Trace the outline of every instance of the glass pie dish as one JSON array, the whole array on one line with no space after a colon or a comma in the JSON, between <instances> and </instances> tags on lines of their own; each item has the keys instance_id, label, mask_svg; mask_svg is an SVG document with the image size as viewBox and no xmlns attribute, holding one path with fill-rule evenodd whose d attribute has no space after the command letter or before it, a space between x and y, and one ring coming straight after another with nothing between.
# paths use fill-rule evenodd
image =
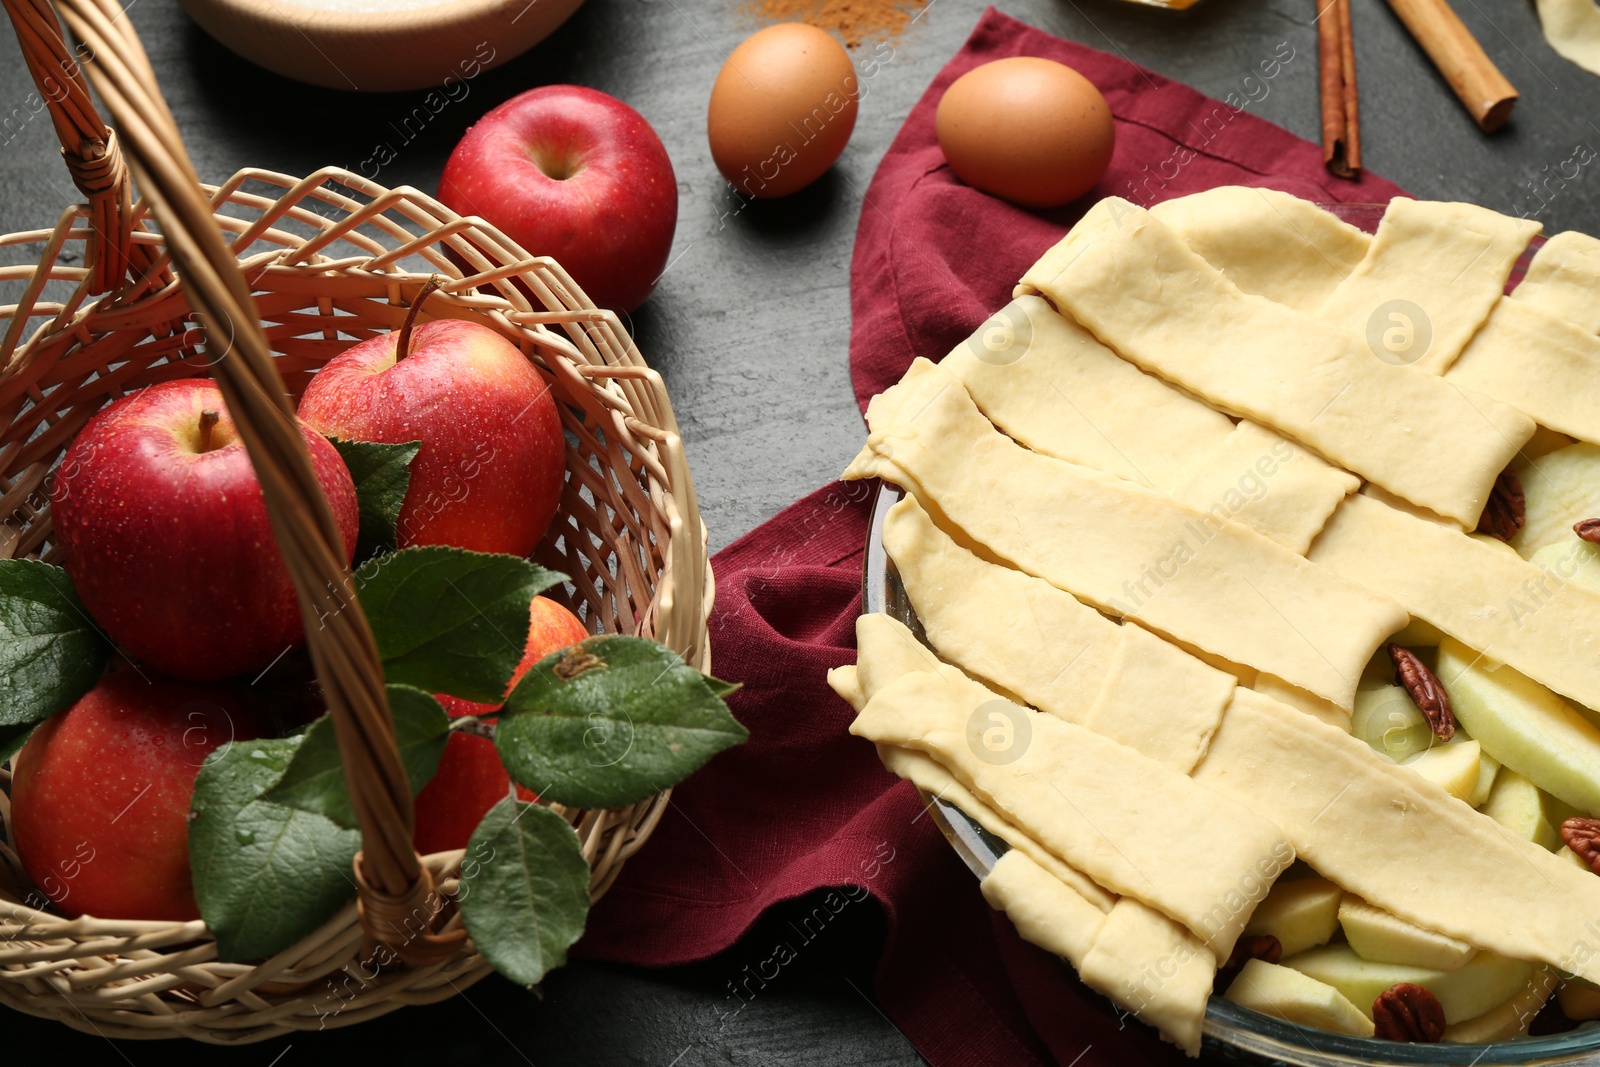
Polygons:
<instances>
[{"instance_id":1,"label":"glass pie dish","mask_svg":"<svg viewBox=\"0 0 1600 1067\"><path fill-rule=\"evenodd\" d=\"M1412 1044L1352 1036L1295 1025L1241 1006L1215 994L1209 1001L1203 1026L1203 1055L1215 1062L1284 1065L1288 1067L1333 1067L1347 1065L1447 1065L1488 1067L1516 1064L1600 1064L1600 1022L1585 1023L1570 1031L1485 1044L1452 1043ZM926 637L883 542L883 526L888 509L904 496L900 488L884 482L876 498L865 552L863 612L882 612L907 626L926 645ZM955 851L979 878L985 876L1009 847L950 802L924 792L923 797L936 822ZM1338 215L1365 229L1374 229L1383 207L1360 205L1338 209ZM1526 266L1526 254L1512 277L1518 280Z\"/></svg>"}]
</instances>

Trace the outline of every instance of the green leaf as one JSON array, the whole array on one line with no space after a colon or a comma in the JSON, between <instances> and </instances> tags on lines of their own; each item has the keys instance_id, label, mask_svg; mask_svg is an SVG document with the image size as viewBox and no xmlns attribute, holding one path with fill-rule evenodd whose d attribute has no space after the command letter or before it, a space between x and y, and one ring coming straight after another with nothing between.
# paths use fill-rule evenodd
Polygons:
<instances>
[{"instance_id":1,"label":"green leaf","mask_svg":"<svg viewBox=\"0 0 1600 1067\"><path fill-rule=\"evenodd\" d=\"M741 688L741 684L725 681L709 676L705 676L708 685L717 697L724 700Z\"/></svg>"},{"instance_id":2,"label":"green leaf","mask_svg":"<svg viewBox=\"0 0 1600 1067\"><path fill-rule=\"evenodd\" d=\"M684 779L718 752L744 741L749 732L733 718L719 694L727 686L688 666L676 653L653 641L627 636L596 636L547 657L529 671L508 698L495 735L501 758L513 777L545 799L566 805L591 808L617 808L647 798Z\"/></svg>"},{"instance_id":3,"label":"green leaf","mask_svg":"<svg viewBox=\"0 0 1600 1067\"><path fill-rule=\"evenodd\" d=\"M28 723L15 726L6 726L0 727L0 765L3 765L17 754L25 744L38 724Z\"/></svg>"},{"instance_id":4,"label":"green leaf","mask_svg":"<svg viewBox=\"0 0 1600 1067\"><path fill-rule=\"evenodd\" d=\"M401 508L411 478L409 467L421 447L420 441L398 444L352 441L329 436L330 441L343 459L353 479L357 493L359 510L359 530L356 559L365 560L382 552L393 550L397 542L396 528Z\"/></svg>"},{"instance_id":5,"label":"green leaf","mask_svg":"<svg viewBox=\"0 0 1600 1067\"><path fill-rule=\"evenodd\" d=\"M281 779L264 794L267 800L326 817L343 828L357 828L357 819L346 785L331 716L325 715L310 726ZM406 768L413 796L433 777L449 737L450 720L433 696L412 687L392 684L386 687L402 762Z\"/></svg>"},{"instance_id":6,"label":"green leaf","mask_svg":"<svg viewBox=\"0 0 1600 1067\"><path fill-rule=\"evenodd\" d=\"M445 546L424 546L405 549L370 561L355 573L358 596L372 629L388 681L414 686L430 693L446 693L471 701L498 704L522 655L528 636L531 599L566 576L510 555L477 553Z\"/></svg>"},{"instance_id":7,"label":"green leaf","mask_svg":"<svg viewBox=\"0 0 1600 1067\"><path fill-rule=\"evenodd\" d=\"M227 963L269 957L316 930L354 896L352 862L361 844L360 832L338 828L330 819L266 800L261 794L281 778L304 740L304 736L272 740L239 741L213 752L202 766L193 791L188 839L195 894L203 917L218 940L218 957Z\"/></svg>"},{"instance_id":8,"label":"green leaf","mask_svg":"<svg viewBox=\"0 0 1600 1067\"><path fill-rule=\"evenodd\" d=\"M0 694L0 727L34 723L72 705L98 681L114 649L83 608L64 570L38 561L15 559L0 561Z\"/></svg>"},{"instance_id":9,"label":"green leaf","mask_svg":"<svg viewBox=\"0 0 1600 1067\"><path fill-rule=\"evenodd\" d=\"M547 808L506 797L489 810L471 837L463 859L459 906L464 923L478 950L504 976L530 987L566 960L566 950L582 935L590 903L589 889L590 871L572 826Z\"/></svg>"}]
</instances>

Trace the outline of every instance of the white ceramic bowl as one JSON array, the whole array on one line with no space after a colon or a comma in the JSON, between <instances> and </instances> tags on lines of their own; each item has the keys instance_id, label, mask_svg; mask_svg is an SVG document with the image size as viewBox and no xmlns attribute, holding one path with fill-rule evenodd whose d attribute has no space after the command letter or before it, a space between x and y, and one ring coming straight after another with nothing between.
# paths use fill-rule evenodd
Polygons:
<instances>
[{"instance_id":1,"label":"white ceramic bowl","mask_svg":"<svg viewBox=\"0 0 1600 1067\"><path fill-rule=\"evenodd\" d=\"M187 12L217 41L252 62L292 79L328 88L369 92L395 91L448 86L450 78L463 82L528 50L555 30L581 5L582 0L235 0L179 0Z\"/></svg>"}]
</instances>

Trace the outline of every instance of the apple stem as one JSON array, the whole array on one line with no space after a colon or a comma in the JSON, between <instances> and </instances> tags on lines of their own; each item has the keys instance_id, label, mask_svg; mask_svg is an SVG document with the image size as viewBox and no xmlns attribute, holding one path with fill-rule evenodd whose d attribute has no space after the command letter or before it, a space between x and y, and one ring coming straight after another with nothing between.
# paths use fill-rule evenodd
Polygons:
<instances>
[{"instance_id":1,"label":"apple stem","mask_svg":"<svg viewBox=\"0 0 1600 1067\"><path fill-rule=\"evenodd\" d=\"M213 449L212 439L213 430L220 420L220 413L214 410L202 410L199 422L199 451L205 454Z\"/></svg>"},{"instance_id":2,"label":"apple stem","mask_svg":"<svg viewBox=\"0 0 1600 1067\"><path fill-rule=\"evenodd\" d=\"M495 740L497 723L485 721L475 716L467 716L452 721L450 728L452 731L493 740Z\"/></svg>"},{"instance_id":3,"label":"apple stem","mask_svg":"<svg viewBox=\"0 0 1600 1067\"><path fill-rule=\"evenodd\" d=\"M403 360L408 354L413 326L421 308L432 291L440 286L442 280L437 276L433 276L426 284L412 303L400 330L396 351L396 362Z\"/></svg>"}]
</instances>

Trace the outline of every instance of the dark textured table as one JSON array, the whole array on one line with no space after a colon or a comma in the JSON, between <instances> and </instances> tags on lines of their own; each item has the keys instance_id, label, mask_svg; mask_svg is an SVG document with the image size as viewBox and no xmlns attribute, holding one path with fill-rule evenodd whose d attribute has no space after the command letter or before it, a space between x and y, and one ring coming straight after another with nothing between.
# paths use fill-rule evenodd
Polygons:
<instances>
[{"instance_id":1,"label":"dark textured table","mask_svg":"<svg viewBox=\"0 0 1600 1067\"><path fill-rule=\"evenodd\" d=\"M681 212L672 266L633 324L642 351L666 375L683 429L715 550L842 470L863 437L847 374L849 258L865 187L901 120L943 62L958 48L983 8L979 0L931 0L867 84L854 137L837 167L816 185L784 202L742 205L713 168L705 143L704 106L723 54L758 25L738 0L592 0L542 47L469 83L468 95L406 128L423 94L359 95L306 88L259 70L214 45L170 0L136 0L129 6L203 179L217 182L244 165L304 174L329 163L356 169L384 142L395 150L377 180L433 190L455 139L485 110L525 88L572 81L610 92L637 107L659 130L678 170ZM917 1064L921 1059L870 999L873 963L884 932L880 914L852 908L742 1011L728 988L745 964L761 959L786 920L780 909L725 956L686 968L652 972L577 962L554 975L537 998L493 977L446 1005L402 1011L378 1023L225 1051L182 1043L114 1043L20 1016L6 1016L7 1064L307 1064L375 1058L386 1064L575 1064L698 1067L709 1064ZM1590 173L1600 139L1600 81L1555 57L1541 38L1531 4L1454 0L1461 15L1523 95L1509 127L1491 138L1480 134L1381 0L1353 0L1366 164L1422 197L1467 200L1540 219L1548 230L1577 228L1600 234L1600 177ZM1006 0L1003 9L1047 31L1122 55L1220 98L1233 91L1252 100L1248 110L1307 137L1318 137L1315 0L1206 0L1182 14L1107 0ZM12 39L0 40L0 232L48 226L74 197ZM1245 82L1286 41L1294 55L1274 80Z\"/></svg>"}]
</instances>

